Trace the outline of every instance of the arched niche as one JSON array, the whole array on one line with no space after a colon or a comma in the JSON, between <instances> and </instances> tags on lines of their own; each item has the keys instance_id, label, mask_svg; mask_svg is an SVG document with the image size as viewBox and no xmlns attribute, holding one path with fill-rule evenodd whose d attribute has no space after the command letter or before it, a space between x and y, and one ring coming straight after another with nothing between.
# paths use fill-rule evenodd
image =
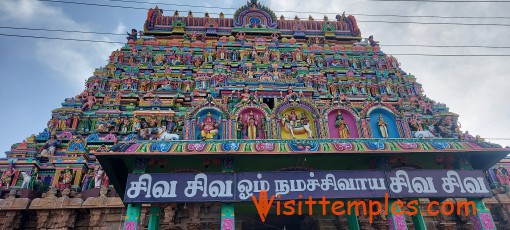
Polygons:
<instances>
[{"instance_id":1,"label":"arched niche","mask_svg":"<svg viewBox=\"0 0 510 230\"><path fill-rule=\"evenodd\" d=\"M295 106L285 108L279 116L281 119L279 120L280 134L280 139L308 139L317 137L316 129L316 125L311 112L301 107Z\"/></svg>"},{"instance_id":2,"label":"arched niche","mask_svg":"<svg viewBox=\"0 0 510 230\"><path fill-rule=\"evenodd\" d=\"M342 116L342 118L345 122L349 129L349 138L359 138L359 134L358 129L357 120L354 114L351 112L345 109L339 108L337 108L330 111L327 116L328 121L327 124L328 129L330 138L340 138L339 132L339 128L336 125L337 120L339 111Z\"/></svg>"},{"instance_id":3,"label":"arched niche","mask_svg":"<svg viewBox=\"0 0 510 230\"><path fill-rule=\"evenodd\" d=\"M388 138L400 138L400 137L397 124L395 115L388 109L382 107L380 108L376 108L372 110L369 112L370 124L373 138L382 138L381 131L378 124L379 118L381 115L383 119L387 126L388 134Z\"/></svg>"},{"instance_id":4,"label":"arched niche","mask_svg":"<svg viewBox=\"0 0 510 230\"><path fill-rule=\"evenodd\" d=\"M235 135L236 139L267 139L266 129L267 125L266 125L268 114L263 110L259 108L255 107L245 107L241 109L236 113L237 118L236 119Z\"/></svg>"},{"instance_id":5,"label":"arched niche","mask_svg":"<svg viewBox=\"0 0 510 230\"><path fill-rule=\"evenodd\" d=\"M213 108L205 108L198 111L195 116L194 119L196 123L194 128L195 134L195 139L224 139L223 132L224 126L223 128L222 119L224 118L223 114L220 110ZM202 133L200 127L203 122L206 126L205 127L206 130L211 130L214 132L205 132L206 136L202 136ZM217 129L217 135L212 134L215 132L214 129ZM215 125L219 126L216 128L212 127Z\"/></svg>"}]
</instances>

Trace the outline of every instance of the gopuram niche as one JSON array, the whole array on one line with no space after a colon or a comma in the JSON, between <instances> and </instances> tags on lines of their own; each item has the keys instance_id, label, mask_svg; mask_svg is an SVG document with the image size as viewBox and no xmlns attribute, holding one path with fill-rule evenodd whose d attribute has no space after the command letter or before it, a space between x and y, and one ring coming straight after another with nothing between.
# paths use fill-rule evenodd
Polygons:
<instances>
[{"instance_id":1,"label":"gopuram niche","mask_svg":"<svg viewBox=\"0 0 510 230\"><path fill-rule=\"evenodd\" d=\"M359 175L388 175L404 170L418 170L425 175L451 170L467 170L478 175L508 154L508 150L460 130L458 115L449 111L448 107L427 97L416 77L404 71L396 58L383 52L373 36L363 39L355 17L344 13L323 20L278 17L273 11L256 0L250 0L239 8L231 18L206 14L202 17L192 12L165 12L157 7L148 10L143 29L127 32L127 43L112 52L104 66L96 69L86 83L82 93L64 100L61 107L48 112L48 122L41 132L13 145L0 162L0 215L5 217L0 224L5 229L78 229L90 227L96 229L263 229L252 203L216 196L229 194L223 179L234 175L254 175L249 181L265 180L266 174L315 177L330 172L340 172L353 178ZM281 229L411 229L455 229L460 226L477 229L489 229L493 226L510 226L509 212L499 210L493 203L483 203L485 195L470 197L480 209L478 215L469 218L457 216L410 216L400 215L378 216L371 223L365 217L347 216L293 216L286 219L270 214L267 223ZM166 181L127 182L129 178L143 175L145 179L152 175L165 175L169 178L187 177L193 188L186 190L189 194L202 192L199 197L174 198L169 189L176 185ZM494 190L504 193L510 182L507 170L498 168L489 170L487 179ZM430 202L448 198L465 198L469 195L459 193L446 197L431 193L416 197L409 194L391 198L390 202L419 198L421 210ZM137 192L167 200L163 202L151 200L128 202ZM333 197L340 199L370 198L365 191L359 190L351 197ZM129 186L154 183L153 187L137 190ZM336 195L350 194L346 191L336 191ZM207 176L220 178L212 183Z\"/></svg>"}]
</instances>

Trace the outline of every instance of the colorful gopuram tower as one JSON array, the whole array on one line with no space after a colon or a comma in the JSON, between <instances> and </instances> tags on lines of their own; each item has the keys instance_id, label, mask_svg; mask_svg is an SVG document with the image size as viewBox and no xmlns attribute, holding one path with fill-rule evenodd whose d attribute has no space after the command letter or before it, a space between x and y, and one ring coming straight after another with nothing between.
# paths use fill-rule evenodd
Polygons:
<instances>
[{"instance_id":1,"label":"colorful gopuram tower","mask_svg":"<svg viewBox=\"0 0 510 230\"><path fill-rule=\"evenodd\" d=\"M508 207L502 208L499 202L483 204L484 199L494 201L493 192L502 191L501 180L510 181L507 171L487 170L507 155L510 151L459 130L457 114L426 96L416 78L402 70L397 59L384 53L373 37L364 40L354 17L343 14L321 20L277 17L273 11L255 0L251 0L238 9L232 18L203 16L177 12L166 15L157 7L148 11L143 31L132 30L127 36L127 43L112 53L104 67L99 67L87 81L83 94L65 99L61 108L51 111L51 118L42 132L12 146L5 159L0 159L1 178L0 225L7 229L269 229L493 229L510 226ZM355 214L355 209L362 210L361 206L340 209L349 212L342 216L331 212L322 213L320 206L287 215L283 214L276 203L292 200L305 201L310 197L318 201L323 197L329 201L385 201L390 205L401 202L405 211L413 201L416 215L390 213L371 217ZM472 201L477 212L467 209L471 215L449 214L432 215L427 209L430 203ZM263 222L253 199L264 195L264 191L275 199Z\"/></svg>"}]
</instances>

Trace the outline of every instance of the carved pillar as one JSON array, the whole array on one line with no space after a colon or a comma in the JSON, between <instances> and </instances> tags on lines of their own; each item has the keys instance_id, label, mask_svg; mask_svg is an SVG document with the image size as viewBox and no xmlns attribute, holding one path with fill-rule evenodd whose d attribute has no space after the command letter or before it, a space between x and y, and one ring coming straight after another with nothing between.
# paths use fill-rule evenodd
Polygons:
<instances>
[{"instance_id":1,"label":"carved pillar","mask_svg":"<svg viewBox=\"0 0 510 230\"><path fill-rule=\"evenodd\" d=\"M390 199L388 203L388 215L387 219L389 227L389 230L407 230L407 226L405 218L405 215L401 214L399 214L402 210L400 208L404 206L404 202L392 199ZM377 166L379 169L386 170L390 170L392 169L390 161L388 157L381 157L377 159Z\"/></svg>"},{"instance_id":2,"label":"carved pillar","mask_svg":"<svg viewBox=\"0 0 510 230\"><path fill-rule=\"evenodd\" d=\"M358 219L358 218L356 215L356 209L355 211L356 206L354 204L351 208L350 213L349 215L349 212L346 212L347 219L349 227L349 230L360 230Z\"/></svg>"},{"instance_id":3,"label":"carved pillar","mask_svg":"<svg viewBox=\"0 0 510 230\"><path fill-rule=\"evenodd\" d=\"M157 230L159 229L160 215L160 211L161 211L159 206L151 206L150 209L150 215L149 219L148 230Z\"/></svg>"},{"instance_id":4,"label":"carved pillar","mask_svg":"<svg viewBox=\"0 0 510 230\"><path fill-rule=\"evenodd\" d=\"M141 204L128 204L126 215L124 223L124 228L122 229L129 230L138 230L139 228L140 220L141 208Z\"/></svg>"},{"instance_id":5,"label":"carved pillar","mask_svg":"<svg viewBox=\"0 0 510 230\"><path fill-rule=\"evenodd\" d=\"M416 208L417 212L417 214L411 217L414 225L415 230L425 230L427 229L425 221L421 211L420 206L419 199L415 199L412 201L416 201L416 204L413 206Z\"/></svg>"},{"instance_id":6,"label":"carved pillar","mask_svg":"<svg viewBox=\"0 0 510 230\"><path fill-rule=\"evenodd\" d=\"M234 208L233 204L227 203L222 203L221 206L221 230L235 230L235 215ZM224 172L229 173L234 171L233 166L233 159L229 157L223 159L222 170Z\"/></svg>"},{"instance_id":7,"label":"carved pillar","mask_svg":"<svg viewBox=\"0 0 510 230\"><path fill-rule=\"evenodd\" d=\"M402 211L400 207L404 205L404 202L396 200L389 200L389 211L388 218L387 218L389 226L389 230L407 230L407 223L406 225L405 215L399 213ZM401 205L398 203L401 202Z\"/></svg>"},{"instance_id":8,"label":"carved pillar","mask_svg":"<svg viewBox=\"0 0 510 230\"><path fill-rule=\"evenodd\" d=\"M136 230L140 229L140 220L142 204L128 204L126 212L126 216L124 222L124 228L122 229L131 230ZM134 169L134 173L144 173L146 170L147 163L145 158L137 158L135 161Z\"/></svg>"},{"instance_id":9,"label":"carved pillar","mask_svg":"<svg viewBox=\"0 0 510 230\"><path fill-rule=\"evenodd\" d=\"M481 199L476 199L478 200L472 200L475 202L476 208L476 215L472 216L471 219L473 221L474 229L477 230L496 230L496 227L493 219L489 209L488 210Z\"/></svg>"}]
</instances>

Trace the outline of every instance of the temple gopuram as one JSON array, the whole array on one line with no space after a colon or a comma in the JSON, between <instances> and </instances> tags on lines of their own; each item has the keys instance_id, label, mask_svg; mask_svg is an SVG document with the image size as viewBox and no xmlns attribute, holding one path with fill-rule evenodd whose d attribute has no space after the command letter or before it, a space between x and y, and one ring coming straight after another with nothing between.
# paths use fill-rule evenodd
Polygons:
<instances>
[{"instance_id":1,"label":"temple gopuram","mask_svg":"<svg viewBox=\"0 0 510 230\"><path fill-rule=\"evenodd\" d=\"M509 150L460 130L457 114L426 96L416 77L404 71L396 58L383 52L374 37L363 39L355 18L344 13L333 18L307 19L277 17L273 11L256 0L251 0L236 11L232 18L203 16L198 18L191 12L183 13L176 11L166 15L157 7L148 11L143 30L127 32L127 43L112 53L104 67L97 68L87 81L83 93L64 100L61 107L53 110L45 129L12 146L0 163L0 226L4 229L174 229L204 230L301 229L385 229L394 230L417 229L510 229L510 160L506 159L495 165L509 154ZM379 201L389 204L382 213L372 216L363 215L364 206L326 207L304 205L309 198L318 201ZM474 206L466 209L469 215L439 212L439 204L430 212L430 204L446 202L457 204L469 200ZM260 213L259 205L264 196L270 200L265 213ZM394 203L397 211L416 210L413 216L393 212Z\"/></svg>"}]
</instances>

